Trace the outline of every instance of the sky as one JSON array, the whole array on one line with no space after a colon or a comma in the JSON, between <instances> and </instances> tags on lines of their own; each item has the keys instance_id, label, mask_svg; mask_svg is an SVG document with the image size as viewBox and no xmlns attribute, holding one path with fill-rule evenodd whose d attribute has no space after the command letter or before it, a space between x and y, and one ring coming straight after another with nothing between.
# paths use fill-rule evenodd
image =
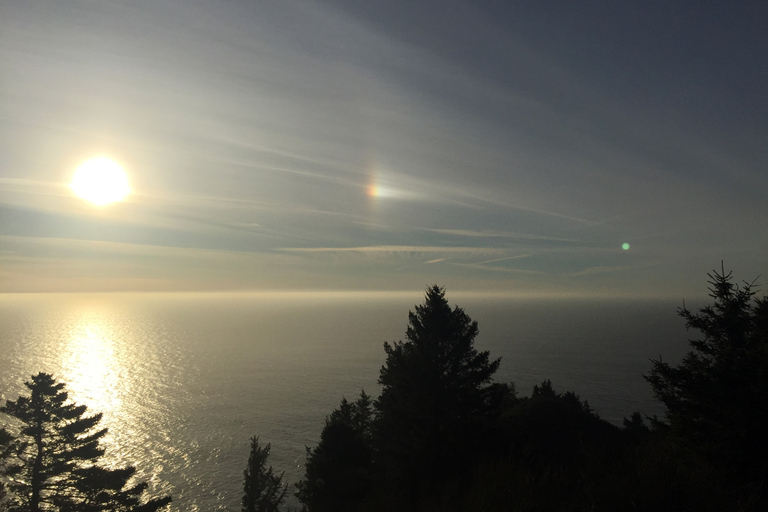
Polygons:
<instances>
[{"instance_id":1,"label":"sky","mask_svg":"<svg viewBox=\"0 0 768 512\"><path fill-rule=\"evenodd\" d=\"M0 1L0 292L297 290L408 291L439 283L450 291L528 296L699 296L706 293L706 273L723 265L740 280L768 283L768 2L627 1L623 2L518 1L188 0ZM132 191L123 201L99 208L75 196L68 185L79 164L95 155L111 158L126 170Z\"/></svg>"}]
</instances>

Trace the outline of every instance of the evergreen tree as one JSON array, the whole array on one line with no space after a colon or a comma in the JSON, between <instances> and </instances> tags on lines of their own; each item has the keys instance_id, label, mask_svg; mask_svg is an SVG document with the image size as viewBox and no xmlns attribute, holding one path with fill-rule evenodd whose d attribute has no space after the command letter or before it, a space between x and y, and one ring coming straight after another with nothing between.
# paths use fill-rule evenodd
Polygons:
<instances>
[{"instance_id":1,"label":"evergreen tree","mask_svg":"<svg viewBox=\"0 0 768 512\"><path fill-rule=\"evenodd\" d=\"M391 480L391 492L400 494L404 503L420 494L430 493L450 475L465 467L476 451L481 424L493 409L493 398L498 395L496 388L489 384L501 360L489 361L489 351L478 352L473 346L479 327L460 307L450 308L442 288L434 286L427 289L424 303L410 313L405 342L385 343L386 361L380 372L381 394L375 404L376 411L375 444L378 469Z\"/></svg>"},{"instance_id":2,"label":"evergreen tree","mask_svg":"<svg viewBox=\"0 0 768 512\"><path fill-rule=\"evenodd\" d=\"M270 452L271 444L261 447L258 437L254 436L251 440L251 448L247 467L244 473L244 494L242 500L242 512L277 512L287 492L287 487L283 482L283 474L275 475L271 466L267 468L266 464Z\"/></svg>"},{"instance_id":3,"label":"evergreen tree","mask_svg":"<svg viewBox=\"0 0 768 512\"><path fill-rule=\"evenodd\" d=\"M354 431L362 438L366 440L370 440L372 433L373 421L374 415L372 398L363 389L359 398L354 402L350 402L343 398L338 409L333 411L326 421L326 424L344 424Z\"/></svg>"},{"instance_id":4,"label":"evergreen tree","mask_svg":"<svg viewBox=\"0 0 768 512\"><path fill-rule=\"evenodd\" d=\"M564 403L568 403L579 408L583 409L584 412L596 415L586 400L582 401L578 395L572 391L568 391L562 394L556 392L553 387L552 383L550 379L545 379L541 385L534 385L532 392L531 398L541 397L545 397L562 400Z\"/></svg>"},{"instance_id":5,"label":"evergreen tree","mask_svg":"<svg viewBox=\"0 0 768 512\"><path fill-rule=\"evenodd\" d=\"M355 510L369 491L371 484L370 470L372 462L371 432L373 420L372 398L363 391L359 399L351 403L344 398L339 407L331 413L322 432L319 444L313 449L307 448L307 457L304 479L298 483L296 495L309 512L351 512Z\"/></svg>"},{"instance_id":6,"label":"evergreen tree","mask_svg":"<svg viewBox=\"0 0 768 512\"><path fill-rule=\"evenodd\" d=\"M4 428L0 428L0 475L4 475L12 452L14 437ZM0 510L4 510L3 506L7 492L4 481L0 480Z\"/></svg>"},{"instance_id":7,"label":"evergreen tree","mask_svg":"<svg viewBox=\"0 0 768 512\"><path fill-rule=\"evenodd\" d=\"M142 483L129 486L129 481L135 472L135 468L109 469L98 466L98 460L105 453L99 443L108 430L96 428L103 415L86 415L87 408L69 402L64 383L56 382L50 374L39 373L25 384L32 394L14 401L7 401L0 411L16 419L19 426L16 437L11 443L8 463L2 470L11 492L8 509L14 511L36 512L43 511L79 511L86 512L139 510L149 512L157 510L171 502L171 497L154 499L142 505L140 499L148 484Z\"/></svg>"},{"instance_id":8,"label":"evergreen tree","mask_svg":"<svg viewBox=\"0 0 768 512\"><path fill-rule=\"evenodd\" d=\"M678 313L686 320L686 328L700 331L702 337L690 341L692 349L677 367L660 360L653 361L653 367L647 378L656 396L666 407L666 425L674 436L722 467L737 470L738 478L756 481L762 486L768 474L768 402L768 299L755 297L754 283L745 283L740 287L732 282L732 272L709 273L710 295L715 301L695 314L683 306Z\"/></svg>"}]
</instances>

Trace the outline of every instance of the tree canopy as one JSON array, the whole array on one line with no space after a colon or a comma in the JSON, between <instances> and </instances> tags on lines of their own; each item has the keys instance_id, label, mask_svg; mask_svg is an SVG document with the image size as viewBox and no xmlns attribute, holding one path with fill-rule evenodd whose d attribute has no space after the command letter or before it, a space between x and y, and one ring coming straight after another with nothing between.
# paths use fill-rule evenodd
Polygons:
<instances>
[{"instance_id":1,"label":"tree canopy","mask_svg":"<svg viewBox=\"0 0 768 512\"><path fill-rule=\"evenodd\" d=\"M478 352L474 346L479 326L458 306L451 308L446 298L444 289L435 285L427 289L424 302L409 313L409 324L406 331L406 341L384 344L386 360L380 371L379 384L383 387L376 403L375 445L378 465L393 480L393 486L399 493L412 494L423 493L466 464L466 459L475 450L466 440L473 439L480 423L491 412L493 392L490 382L500 363L500 359L491 361L488 351ZM423 489L416 489L417 481Z\"/></svg>"},{"instance_id":2,"label":"tree canopy","mask_svg":"<svg viewBox=\"0 0 768 512\"><path fill-rule=\"evenodd\" d=\"M10 492L7 504L8 510L29 512L52 511L78 511L82 512L113 511L132 511L153 512L170 503L171 497L156 498L142 503L141 498L147 487L145 482L131 483L136 469L132 467L109 469L98 464L104 452L99 443L108 430L98 428L102 414L87 415L87 406L73 404L68 398L64 383L58 382L50 374L40 373L25 383L31 394L7 401L0 411L16 419L16 428L12 438L6 442L6 463L2 470Z\"/></svg>"},{"instance_id":3,"label":"tree canopy","mask_svg":"<svg viewBox=\"0 0 768 512\"><path fill-rule=\"evenodd\" d=\"M321 433L319 444L314 448L307 448L307 456L304 479L297 484L296 497L312 512L344 512L356 510L369 491L372 483L372 461L373 457L372 436L373 413L371 397L363 391L356 402L350 402L343 398L339 407L330 414Z\"/></svg>"},{"instance_id":4,"label":"tree canopy","mask_svg":"<svg viewBox=\"0 0 768 512\"><path fill-rule=\"evenodd\" d=\"M530 397L517 397L514 385L491 383L500 362L473 347L479 328L461 308L449 306L442 287L428 287L424 302L410 312L405 341L384 344L386 360L380 371L381 394L370 410L370 398L365 394L356 402L345 401L327 418L318 447L308 450L305 479L299 483L297 495L309 512L406 510L454 512L470 510L516 511L565 510L573 511L658 510L680 511L765 510L766 448L768 373L768 300L755 297L754 284L733 285L731 273L716 272L709 276L714 304L694 313L683 307L680 312L689 327L703 334L691 342L693 350L677 367L657 360L647 379L667 410L666 422L653 418L649 428L637 411L624 421L624 429L602 420L592 408L574 392L557 393L549 379L534 387Z\"/></svg>"},{"instance_id":5,"label":"tree canopy","mask_svg":"<svg viewBox=\"0 0 768 512\"><path fill-rule=\"evenodd\" d=\"M242 500L242 512L277 512L287 493L287 487L283 482L283 474L275 475L271 466L267 467L267 462L272 445L260 446L259 438L254 436L251 440L251 447L247 467L244 473L244 494Z\"/></svg>"},{"instance_id":6,"label":"tree canopy","mask_svg":"<svg viewBox=\"0 0 768 512\"><path fill-rule=\"evenodd\" d=\"M675 436L720 465L738 469L739 477L765 479L768 475L768 439L765 434L768 429L768 341L768 299L756 297L757 291L754 284L746 282L739 286L733 282L732 272L727 273L722 269L709 274L709 294L715 301L694 313L684 306L678 313L685 319L687 328L699 332L701 336L690 341L692 349L676 367L660 360L653 361L653 368L647 378L657 398L666 406L666 424Z\"/></svg>"}]
</instances>

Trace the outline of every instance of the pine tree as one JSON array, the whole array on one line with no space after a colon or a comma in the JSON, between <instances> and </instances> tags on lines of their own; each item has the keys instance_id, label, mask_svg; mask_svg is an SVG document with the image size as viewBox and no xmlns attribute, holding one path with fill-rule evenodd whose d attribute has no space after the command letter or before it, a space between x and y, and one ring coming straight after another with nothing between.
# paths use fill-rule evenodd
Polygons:
<instances>
[{"instance_id":1,"label":"pine tree","mask_svg":"<svg viewBox=\"0 0 768 512\"><path fill-rule=\"evenodd\" d=\"M287 492L287 486L282 482L283 474L275 475L271 466L268 469L266 465L271 445L261 446L259 442L259 438L254 436L251 440L251 448L247 467L244 473L244 494L242 500L242 512L277 512Z\"/></svg>"},{"instance_id":2,"label":"pine tree","mask_svg":"<svg viewBox=\"0 0 768 512\"><path fill-rule=\"evenodd\" d=\"M12 451L13 446L14 436L4 428L0 428L0 475L4 475L6 471ZM0 479L0 510L4 510L3 505L7 493L5 483Z\"/></svg>"},{"instance_id":3,"label":"pine tree","mask_svg":"<svg viewBox=\"0 0 768 512\"><path fill-rule=\"evenodd\" d=\"M371 442L373 418L372 398L363 391L359 399L354 402L343 399L338 409L334 410L328 418L322 431L319 444L313 449L307 448L307 458L305 466L305 477L297 485L296 495L309 512L351 512L355 510L367 494L371 486L372 447Z\"/></svg>"},{"instance_id":4,"label":"pine tree","mask_svg":"<svg viewBox=\"0 0 768 512\"><path fill-rule=\"evenodd\" d=\"M17 434L11 445L8 463L2 470L10 491L9 510L30 512L49 511L67 512L72 511L92 512L108 510L113 511L141 510L148 512L157 510L171 502L170 497L160 498L141 504L141 495L147 487L147 483L128 484L135 472L135 468L107 469L99 466L98 462L104 451L99 442L108 431L97 427L103 415L86 415L87 407L70 403L64 384L56 381L50 374L39 373L25 384L32 394L27 397L23 396L14 401L7 401L0 411L16 419L19 426Z\"/></svg>"},{"instance_id":5,"label":"pine tree","mask_svg":"<svg viewBox=\"0 0 768 512\"><path fill-rule=\"evenodd\" d=\"M376 414L375 443L378 470L392 480L391 488L408 500L419 494L428 493L452 474L464 468L475 451L481 424L493 408L493 398L498 394L490 382L500 363L500 359L490 361L488 351L479 352L473 347L478 331L478 325L459 306L451 310L442 288L433 286L427 289L424 303L410 313L405 342L385 343L386 361L380 372L381 395L375 403Z\"/></svg>"},{"instance_id":6,"label":"pine tree","mask_svg":"<svg viewBox=\"0 0 768 512\"><path fill-rule=\"evenodd\" d=\"M740 287L732 282L732 272L726 273L722 267L720 272L709 273L710 295L715 301L695 314L683 306L678 313L686 320L686 328L700 331L702 338L689 341L694 350L689 352L677 367L655 359L651 372L646 378L651 385L656 396L666 407L666 425L676 438L683 441L691 448L705 455L713 462L724 467L738 468L738 479L753 479L761 482L768 477L768 443L765 433L768 429L768 341L768 298L755 298L756 292L753 283L745 283Z\"/></svg>"}]
</instances>

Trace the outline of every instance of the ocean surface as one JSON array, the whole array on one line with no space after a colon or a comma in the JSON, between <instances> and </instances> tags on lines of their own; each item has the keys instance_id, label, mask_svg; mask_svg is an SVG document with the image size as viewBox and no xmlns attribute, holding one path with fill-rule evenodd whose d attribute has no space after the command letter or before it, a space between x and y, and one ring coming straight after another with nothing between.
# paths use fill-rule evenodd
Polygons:
<instances>
[{"instance_id":1,"label":"ocean surface","mask_svg":"<svg viewBox=\"0 0 768 512\"><path fill-rule=\"evenodd\" d=\"M71 399L105 415L101 425L109 428L106 459L111 465L135 465L153 494L172 493L174 511L239 511L250 437L257 434L263 444L271 443L270 464L292 484L302 477L306 446L315 446L326 417L344 396L353 400L362 389L377 397L377 377L384 360L383 342L403 339L410 309L424 299L422 294L295 293L287 294L0 294L0 398L4 401L27 393L23 382L42 370L67 383ZM683 320L676 315L679 302L644 300L507 299L453 296L448 290L449 302L460 305L480 326L476 347L502 359L496 382L514 382L520 395L530 395L532 386L549 377L557 391L575 391L605 419L617 424L636 410L648 415L663 414L642 377L651 368L650 357L675 362L689 349ZM292 497L286 507L298 505Z\"/></svg>"}]
</instances>

